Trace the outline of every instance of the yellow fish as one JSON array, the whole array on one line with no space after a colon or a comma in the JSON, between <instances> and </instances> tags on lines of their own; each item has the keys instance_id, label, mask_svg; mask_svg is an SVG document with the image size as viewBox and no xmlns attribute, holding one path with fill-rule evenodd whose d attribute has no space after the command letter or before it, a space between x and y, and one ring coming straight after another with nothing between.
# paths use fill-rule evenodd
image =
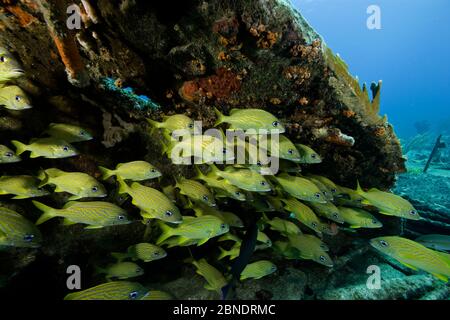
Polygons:
<instances>
[{"instance_id":1,"label":"yellow fish","mask_svg":"<svg viewBox=\"0 0 450 320\"><path fill-rule=\"evenodd\" d=\"M105 274L107 280L111 280L115 279L122 280L126 279L140 276L144 274L144 270L136 264L132 262L120 262L110 265L105 268L96 268L97 274Z\"/></svg>"},{"instance_id":2,"label":"yellow fish","mask_svg":"<svg viewBox=\"0 0 450 320\"><path fill-rule=\"evenodd\" d=\"M40 187L47 185L55 185L56 187L55 192L67 192L73 195L73 196L69 198L69 201L77 200L82 198L91 197L95 198L107 196L106 188L94 178L85 173L79 172L66 172L55 168L51 168L40 172L39 177L41 180Z\"/></svg>"},{"instance_id":3,"label":"yellow fish","mask_svg":"<svg viewBox=\"0 0 450 320\"><path fill-rule=\"evenodd\" d=\"M230 129L238 129L247 130L251 129L256 130L273 130L278 133L284 133L285 129L278 119L267 111L260 109L232 109L230 112L230 116L226 116L221 113L215 108L215 112L218 118L214 126L216 126L222 123L226 123L230 124Z\"/></svg>"},{"instance_id":4,"label":"yellow fish","mask_svg":"<svg viewBox=\"0 0 450 320\"><path fill-rule=\"evenodd\" d=\"M78 151L72 146L67 142L63 140L51 137L52 138L44 138L36 139L32 140L30 144L26 145L20 142L15 140L11 141L16 148L17 155L20 155L26 151L30 151L31 153L30 157L33 158L42 157L54 159L55 158L65 158L74 156L78 155Z\"/></svg>"},{"instance_id":5,"label":"yellow fish","mask_svg":"<svg viewBox=\"0 0 450 320\"><path fill-rule=\"evenodd\" d=\"M207 281L207 285L205 285L205 289L218 292L220 293L222 288L226 286L227 282L225 278L220 271L208 263L205 259L202 259L198 261L193 261L192 264L197 268L196 272L200 275Z\"/></svg>"},{"instance_id":6,"label":"yellow fish","mask_svg":"<svg viewBox=\"0 0 450 320\"><path fill-rule=\"evenodd\" d=\"M263 216L263 221L270 226L270 229L280 232L282 234L286 235L293 234L297 234L301 233L300 229L293 223L289 221L276 217L271 220L267 218L267 217L264 213Z\"/></svg>"},{"instance_id":7,"label":"yellow fish","mask_svg":"<svg viewBox=\"0 0 450 320\"><path fill-rule=\"evenodd\" d=\"M183 218L184 222L176 227L172 228L162 222L160 225L163 232L156 242L157 246L167 239L175 236L179 237L177 243L181 245L191 240L202 240L196 244L199 246L207 242L211 238L219 236L228 232L229 230L229 225L222 220L215 216L209 215L197 217L190 217L186 216Z\"/></svg>"},{"instance_id":8,"label":"yellow fish","mask_svg":"<svg viewBox=\"0 0 450 320\"><path fill-rule=\"evenodd\" d=\"M329 255L325 252L329 249L320 239L312 235L304 234L299 234L297 235L289 235L289 241L290 245L297 250L301 259L312 260L318 263L328 267L333 267L333 262Z\"/></svg>"},{"instance_id":9,"label":"yellow fish","mask_svg":"<svg viewBox=\"0 0 450 320\"><path fill-rule=\"evenodd\" d=\"M221 247L219 247L220 253L217 259L217 260L221 260L227 257L229 257L230 260L233 260L239 256L240 252L241 243L235 243L231 249L227 250L226 250Z\"/></svg>"},{"instance_id":10,"label":"yellow fish","mask_svg":"<svg viewBox=\"0 0 450 320\"><path fill-rule=\"evenodd\" d=\"M322 159L319 154L309 147L305 145L301 144L296 144L297 149L300 155L300 159L299 161L300 163L309 164L317 164L322 162Z\"/></svg>"},{"instance_id":11,"label":"yellow fish","mask_svg":"<svg viewBox=\"0 0 450 320\"><path fill-rule=\"evenodd\" d=\"M183 114L177 114L170 116L163 116L163 122L158 122L151 119L147 119L148 122L152 127L157 128L165 129L171 132L178 130L187 130L190 134L194 133L195 126L193 120L187 116Z\"/></svg>"},{"instance_id":12,"label":"yellow fish","mask_svg":"<svg viewBox=\"0 0 450 320\"><path fill-rule=\"evenodd\" d=\"M42 240L42 236L40 232L34 224L18 213L5 207L0 207L0 247L3 246L22 247L35 248L40 247Z\"/></svg>"},{"instance_id":13,"label":"yellow fish","mask_svg":"<svg viewBox=\"0 0 450 320\"><path fill-rule=\"evenodd\" d=\"M24 110L33 108L30 101L23 90L17 86L11 85L9 86L0 87L0 105L3 105L6 109L13 110Z\"/></svg>"},{"instance_id":14,"label":"yellow fish","mask_svg":"<svg viewBox=\"0 0 450 320\"><path fill-rule=\"evenodd\" d=\"M310 202L309 205L313 208L315 212L335 222L342 224L345 222L339 210L334 204L330 202L326 203L318 203Z\"/></svg>"},{"instance_id":15,"label":"yellow fish","mask_svg":"<svg viewBox=\"0 0 450 320\"><path fill-rule=\"evenodd\" d=\"M7 147L3 145L0 145L0 164L7 163L13 163L20 162L21 160L21 158L16 155L12 150Z\"/></svg>"},{"instance_id":16,"label":"yellow fish","mask_svg":"<svg viewBox=\"0 0 450 320\"><path fill-rule=\"evenodd\" d=\"M72 143L92 140L93 138L92 134L87 130L78 126L69 124L55 123L51 123L48 129L44 132L55 138L60 139Z\"/></svg>"},{"instance_id":17,"label":"yellow fish","mask_svg":"<svg viewBox=\"0 0 450 320\"><path fill-rule=\"evenodd\" d=\"M157 178L162 176L162 173L155 167L151 164L145 161L131 161L133 162L122 163L118 164L115 170L111 170L104 167L98 166L103 175L101 179L105 180L112 176L118 176L124 180L140 181L145 180Z\"/></svg>"},{"instance_id":18,"label":"yellow fish","mask_svg":"<svg viewBox=\"0 0 450 320\"><path fill-rule=\"evenodd\" d=\"M338 207L341 216L346 223L350 224L350 228L381 228L383 224L379 221L372 215L366 211L358 208L350 208L340 206L342 207Z\"/></svg>"},{"instance_id":19,"label":"yellow fish","mask_svg":"<svg viewBox=\"0 0 450 320\"><path fill-rule=\"evenodd\" d=\"M420 220L421 218L417 210L413 207L411 203L399 196L395 195L391 193L384 192L374 188L366 192L363 191L358 182L358 187L356 192L360 195L365 198L363 204L371 205L377 207L381 214L396 216L408 219L415 220Z\"/></svg>"},{"instance_id":20,"label":"yellow fish","mask_svg":"<svg viewBox=\"0 0 450 320\"><path fill-rule=\"evenodd\" d=\"M182 223L182 217L179 210L169 198L161 192L152 188L144 186L134 181L129 187L122 179L119 178L119 193L128 193L132 198L132 203L141 210L141 215L145 218L150 219L154 218L173 223Z\"/></svg>"},{"instance_id":21,"label":"yellow fish","mask_svg":"<svg viewBox=\"0 0 450 320\"><path fill-rule=\"evenodd\" d=\"M95 229L115 225L120 225L127 224L131 222L126 211L112 203L100 201L94 202L77 202L73 201L66 203L62 209L56 209L45 205L37 201L33 201L33 204L43 213L36 223L38 225L43 223L50 219L57 217L61 217L64 218L64 225L70 225L78 223L87 224L86 229Z\"/></svg>"},{"instance_id":22,"label":"yellow fish","mask_svg":"<svg viewBox=\"0 0 450 320\"><path fill-rule=\"evenodd\" d=\"M0 47L0 83L9 81L20 77L24 75L24 73L19 64L13 56L4 48Z\"/></svg>"},{"instance_id":23,"label":"yellow fish","mask_svg":"<svg viewBox=\"0 0 450 320\"><path fill-rule=\"evenodd\" d=\"M207 176L202 173L196 166L197 176L194 178L196 179L204 181L209 187L221 190L223 190L226 194L229 197L239 201L245 201L246 199L245 193L235 186L231 184L224 179L220 179L216 176Z\"/></svg>"},{"instance_id":24,"label":"yellow fish","mask_svg":"<svg viewBox=\"0 0 450 320\"><path fill-rule=\"evenodd\" d=\"M230 183L239 188L247 191L256 192L268 192L272 190L269 184L263 176L249 169L231 170L220 171L216 166L210 165L212 170L212 174L221 177L226 180Z\"/></svg>"},{"instance_id":25,"label":"yellow fish","mask_svg":"<svg viewBox=\"0 0 450 320\"><path fill-rule=\"evenodd\" d=\"M320 181L314 178L308 177L321 191L327 201L332 201L334 200L334 196L330 189L329 191L327 186Z\"/></svg>"},{"instance_id":26,"label":"yellow fish","mask_svg":"<svg viewBox=\"0 0 450 320\"><path fill-rule=\"evenodd\" d=\"M145 262L149 262L161 259L167 257L167 252L159 246L154 245L150 243L138 243L127 248L127 253L112 253L110 254L120 262L128 258L134 261L141 260Z\"/></svg>"},{"instance_id":27,"label":"yellow fish","mask_svg":"<svg viewBox=\"0 0 450 320\"><path fill-rule=\"evenodd\" d=\"M296 162L300 162L301 157L299 152L295 146L288 138L283 135L263 135L260 141L260 147L265 147L269 151L271 156L274 157L291 161Z\"/></svg>"},{"instance_id":28,"label":"yellow fish","mask_svg":"<svg viewBox=\"0 0 450 320\"><path fill-rule=\"evenodd\" d=\"M213 215L219 218L229 225L230 227L243 228L244 226L243 222L238 216L231 212L223 211L221 211L216 208L199 203L192 207L193 211L194 210L197 217L205 215Z\"/></svg>"},{"instance_id":29,"label":"yellow fish","mask_svg":"<svg viewBox=\"0 0 450 320\"><path fill-rule=\"evenodd\" d=\"M312 182L305 178L295 176L291 176L285 173L282 173L274 177L277 182L284 190L292 196L300 200L304 200L312 202L322 203L326 203L326 200L320 189Z\"/></svg>"},{"instance_id":30,"label":"yellow fish","mask_svg":"<svg viewBox=\"0 0 450 320\"><path fill-rule=\"evenodd\" d=\"M414 270L420 269L429 273L441 280L447 282L450 275L450 259L441 253L428 248L417 242L404 238L396 236L386 236L372 239L370 243L374 248L398 261L404 265Z\"/></svg>"},{"instance_id":31,"label":"yellow fish","mask_svg":"<svg viewBox=\"0 0 450 320\"><path fill-rule=\"evenodd\" d=\"M148 290L140 284L132 282L124 281L113 281L109 282L77 292L71 293L65 296L64 300L139 300L145 298L148 292Z\"/></svg>"},{"instance_id":32,"label":"yellow fish","mask_svg":"<svg viewBox=\"0 0 450 320\"><path fill-rule=\"evenodd\" d=\"M177 188L180 190L180 194L185 195L192 200L196 202L200 202L207 205L212 207L217 206L213 195L209 189L199 182L194 180L184 178L176 182L175 188Z\"/></svg>"},{"instance_id":33,"label":"yellow fish","mask_svg":"<svg viewBox=\"0 0 450 320\"><path fill-rule=\"evenodd\" d=\"M270 261L266 260L260 260L247 265L243 271L242 272L240 278L241 281L247 279L260 279L277 271L277 266Z\"/></svg>"},{"instance_id":34,"label":"yellow fish","mask_svg":"<svg viewBox=\"0 0 450 320\"><path fill-rule=\"evenodd\" d=\"M172 300L174 299L172 295L163 291L155 290L151 290L142 298L139 300Z\"/></svg>"},{"instance_id":35,"label":"yellow fish","mask_svg":"<svg viewBox=\"0 0 450 320\"><path fill-rule=\"evenodd\" d=\"M18 176L4 176L0 177L0 195L12 194L16 196L11 199L22 199L45 196L49 194L49 192L39 187L39 180L34 177L26 175L22 175Z\"/></svg>"},{"instance_id":36,"label":"yellow fish","mask_svg":"<svg viewBox=\"0 0 450 320\"><path fill-rule=\"evenodd\" d=\"M322 232L320 227L321 223L314 211L304 204L294 198L289 198L280 200L285 203L285 209L291 213L290 218L294 218L306 226L319 234L323 233Z\"/></svg>"},{"instance_id":37,"label":"yellow fish","mask_svg":"<svg viewBox=\"0 0 450 320\"><path fill-rule=\"evenodd\" d=\"M324 186L326 186L328 190L332 192L333 197L336 197L341 195L340 189L339 188L334 182L327 178L322 176L316 175L307 175L307 178L314 179L313 181L317 181L321 182Z\"/></svg>"}]
</instances>

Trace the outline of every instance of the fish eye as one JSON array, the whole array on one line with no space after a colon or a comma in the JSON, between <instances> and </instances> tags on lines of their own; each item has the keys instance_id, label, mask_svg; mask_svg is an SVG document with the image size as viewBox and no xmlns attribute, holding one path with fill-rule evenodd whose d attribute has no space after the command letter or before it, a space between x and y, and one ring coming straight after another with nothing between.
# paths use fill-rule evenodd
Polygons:
<instances>
[{"instance_id":1,"label":"fish eye","mask_svg":"<svg viewBox=\"0 0 450 320\"><path fill-rule=\"evenodd\" d=\"M410 213L410 215L416 215L417 213L417 211L416 210L412 210L408 213Z\"/></svg>"},{"instance_id":2,"label":"fish eye","mask_svg":"<svg viewBox=\"0 0 450 320\"><path fill-rule=\"evenodd\" d=\"M261 181L260 185L261 184L263 186L265 186L267 183L265 181Z\"/></svg>"},{"instance_id":3,"label":"fish eye","mask_svg":"<svg viewBox=\"0 0 450 320\"><path fill-rule=\"evenodd\" d=\"M374 224L378 224L379 222L376 220L372 220L373 225Z\"/></svg>"},{"instance_id":4,"label":"fish eye","mask_svg":"<svg viewBox=\"0 0 450 320\"><path fill-rule=\"evenodd\" d=\"M205 195L201 198L205 201L208 201L209 200L208 196Z\"/></svg>"},{"instance_id":5,"label":"fish eye","mask_svg":"<svg viewBox=\"0 0 450 320\"><path fill-rule=\"evenodd\" d=\"M168 210L168 211L165 212L165 216L170 217L174 214L172 212Z\"/></svg>"},{"instance_id":6,"label":"fish eye","mask_svg":"<svg viewBox=\"0 0 450 320\"><path fill-rule=\"evenodd\" d=\"M21 100L21 96L17 95L16 94L15 99L16 101L20 101Z\"/></svg>"},{"instance_id":7,"label":"fish eye","mask_svg":"<svg viewBox=\"0 0 450 320\"><path fill-rule=\"evenodd\" d=\"M12 157L14 155L13 152L8 152L4 154L6 155L4 156L8 157Z\"/></svg>"},{"instance_id":8,"label":"fish eye","mask_svg":"<svg viewBox=\"0 0 450 320\"><path fill-rule=\"evenodd\" d=\"M239 197L241 194L238 190L236 193L235 191L235 195Z\"/></svg>"},{"instance_id":9,"label":"fish eye","mask_svg":"<svg viewBox=\"0 0 450 320\"><path fill-rule=\"evenodd\" d=\"M154 251L153 256L159 256L159 252L155 252Z\"/></svg>"},{"instance_id":10,"label":"fish eye","mask_svg":"<svg viewBox=\"0 0 450 320\"><path fill-rule=\"evenodd\" d=\"M262 165L261 161L257 161L256 165L257 163L257 166L261 167Z\"/></svg>"},{"instance_id":11,"label":"fish eye","mask_svg":"<svg viewBox=\"0 0 450 320\"><path fill-rule=\"evenodd\" d=\"M337 213L333 213L332 217L333 216L335 218L339 218L339 214Z\"/></svg>"},{"instance_id":12,"label":"fish eye","mask_svg":"<svg viewBox=\"0 0 450 320\"><path fill-rule=\"evenodd\" d=\"M125 218L125 216L121 215L119 215L118 218L120 220L124 220Z\"/></svg>"},{"instance_id":13,"label":"fish eye","mask_svg":"<svg viewBox=\"0 0 450 320\"><path fill-rule=\"evenodd\" d=\"M0 58L0 62L6 62L6 57L5 56L1 56Z\"/></svg>"},{"instance_id":14,"label":"fish eye","mask_svg":"<svg viewBox=\"0 0 450 320\"><path fill-rule=\"evenodd\" d=\"M288 152L288 154L292 155L294 152L294 150L290 149L286 152Z\"/></svg>"},{"instance_id":15,"label":"fish eye","mask_svg":"<svg viewBox=\"0 0 450 320\"><path fill-rule=\"evenodd\" d=\"M337 193L337 189L333 188L331 190L332 193Z\"/></svg>"},{"instance_id":16,"label":"fish eye","mask_svg":"<svg viewBox=\"0 0 450 320\"><path fill-rule=\"evenodd\" d=\"M222 151L224 155L225 154L227 153L227 149L225 148L224 147Z\"/></svg>"},{"instance_id":17,"label":"fish eye","mask_svg":"<svg viewBox=\"0 0 450 320\"><path fill-rule=\"evenodd\" d=\"M151 169L151 171L150 169L151 173L156 173L156 169Z\"/></svg>"},{"instance_id":18,"label":"fish eye","mask_svg":"<svg viewBox=\"0 0 450 320\"><path fill-rule=\"evenodd\" d=\"M66 153L67 152L69 151L69 147L68 146L64 146L63 149Z\"/></svg>"},{"instance_id":19,"label":"fish eye","mask_svg":"<svg viewBox=\"0 0 450 320\"><path fill-rule=\"evenodd\" d=\"M136 291L134 291L129 294L130 299L134 299L133 300L137 298L138 296L138 292Z\"/></svg>"},{"instance_id":20,"label":"fish eye","mask_svg":"<svg viewBox=\"0 0 450 320\"><path fill-rule=\"evenodd\" d=\"M315 193L314 195L317 199L321 198L321 194L319 193Z\"/></svg>"},{"instance_id":21,"label":"fish eye","mask_svg":"<svg viewBox=\"0 0 450 320\"><path fill-rule=\"evenodd\" d=\"M311 158L316 159L317 158L317 154L311 154Z\"/></svg>"},{"instance_id":22,"label":"fish eye","mask_svg":"<svg viewBox=\"0 0 450 320\"><path fill-rule=\"evenodd\" d=\"M271 124L275 127L278 127L279 126L279 122L277 121L275 121Z\"/></svg>"},{"instance_id":23,"label":"fish eye","mask_svg":"<svg viewBox=\"0 0 450 320\"><path fill-rule=\"evenodd\" d=\"M220 228L224 230L225 229L227 228L227 225L225 224L221 224Z\"/></svg>"},{"instance_id":24,"label":"fish eye","mask_svg":"<svg viewBox=\"0 0 450 320\"><path fill-rule=\"evenodd\" d=\"M324 262L326 260L325 256L321 255L319 258L320 261Z\"/></svg>"},{"instance_id":25,"label":"fish eye","mask_svg":"<svg viewBox=\"0 0 450 320\"><path fill-rule=\"evenodd\" d=\"M314 229L315 228L317 227L317 223L316 222L312 222L311 225Z\"/></svg>"},{"instance_id":26,"label":"fish eye","mask_svg":"<svg viewBox=\"0 0 450 320\"><path fill-rule=\"evenodd\" d=\"M188 126L188 128L192 129L193 127L194 129L194 124L192 123L191 122Z\"/></svg>"},{"instance_id":27,"label":"fish eye","mask_svg":"<svg viewBox=\"0 0 450 320\"><path fill-rule=\"evenodd\" d=\"M29 242L33 241L33 240L35 236L31 234L28 234L24 236L23 239L25 242Z\"/></svg>"},{"instance_id":28,"label":"fish eye","mask_svg":"<svg viewBox=\"0 0 450 320\"><path fill-rule=\"evenodd\" d=\"M142 269L141 268L137 268L136 271L136 273L141 273L142 271Z\"/></svg>"},{"instance_id":29,"label":"fish eye","mask_svg":"<svg viewBox=\"0 0 450 320\"><path fill-rule=\"evenodd\" d=\"M95 192L99 191L98 190L98 188L99 187L96 186L92 187L92 191Z\"/></svg>"},{"instance_id":30,"label":"fish eye","mask_svg":"<svg viewBox=\"0 0 450 320\"><path fill-rule=\"evenodd\" d=\"M276 266L272 266L271 269L274 273L277 269Z\"/></svg>"},{"instance_id":31,"label":"fish eye","mask_svg":"<svg viewBox=\"0 0 450 320\"><path fill-rule=\"evenodd\" d=\"M386 247L390 246L389 245L385 240L380 240L379 242L381 246Z\"/></svg>"}]
</instances>

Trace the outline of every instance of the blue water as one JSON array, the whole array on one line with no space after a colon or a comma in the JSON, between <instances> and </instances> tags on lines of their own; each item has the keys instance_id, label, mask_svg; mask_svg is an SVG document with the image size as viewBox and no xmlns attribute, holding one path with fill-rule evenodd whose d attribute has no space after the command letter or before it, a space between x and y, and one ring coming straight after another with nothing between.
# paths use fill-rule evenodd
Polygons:
<instances>
[{"instance_id":1,"label":"blue water","mask_svg":"<svg viewBox=\"0 0 450 320\"><path fill-rule=\"evenodd\" d=\"M315 0L292 0L293 4L324 39L326 43L348 63L352 74L358 76L360 80L368 83L382 79L383 85L381 96L381 114L388 114L389 122L393 124L399 136L404 138L416 134L414 122L426 120L435 128L445 126L450 128L450 1L445 0ZM381 30L369 30L366 25L366 21L369 16L366 12L368 6L374 4L381 8Z\"/></svg>"}]
</instances>

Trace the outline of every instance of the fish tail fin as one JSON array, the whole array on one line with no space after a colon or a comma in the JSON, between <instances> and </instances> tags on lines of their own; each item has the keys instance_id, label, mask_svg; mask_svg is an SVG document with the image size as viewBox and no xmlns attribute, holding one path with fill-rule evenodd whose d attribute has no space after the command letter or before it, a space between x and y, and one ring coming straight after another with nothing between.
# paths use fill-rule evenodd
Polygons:
<instances>
[{"instance_id":1,"label":"fish tail fin","mask_svg":"<svg viewBox=\"0 0 450 320\"><path fill-rule=\"evenodd\" d=\"M121 194L128 193L128 189L129 189L128 185L126 183L122 178L118 177L117 182L118 180L119 186L118 193Z\"/></svg>"},{"instance_id":2,"label":"fish tail fin","mask_svg":"<svg viewBox=\"0 0 450 320\"><path fill-rule=\"evenodd\" d=\"M218 260L220 260L224 258L228 255L228 251L227 251L221 247L219 247L220 253L217 259Z\"/></svg>"},{"instance_id":3,"label":"fish tail fin","mask_svg":"<svg viewBox=\"0 0 450 320\"><path fill-rule=\"evenodd\" d=\"M117 260L117 262L121 262L127 258L128 256L129 255L125 253L113 252L112 251L111 255L113 258Z\"/></svg>"},{"instance_id":4,"label":"fish tail fin","mask_svg":"<svg viewBox=\"0 0 450 320\"><path fill-rule=\"evenodd\" d=\"M162 222L160 223L159 224L159 228L160 226L162 232L159 238L157 239L156 244L157 245L161 244L163 242L172 236L172 228L170 227L166 224Z\"/></svg>"},{"instance_id":5,"label":"fish tail fin","mask_svg":"<svg viewBox=\"0 0 450 320\"><path fill-rule=\"evenodd\" d=\"M225 117L218 109L214 107L214 111L217 117L217 119L214 125L214 127L217 126L225 121Z\"/></svg>"},{"instance_id":6,"label":"fish tail fin","mask_svg":"<svg viewBox=\"0 0 450 320\"><path fill-rule=\"evenodd\" d=\"M203 173L198 167L199 166L194 165L194 169L197 174L195 177L195 179L202 180L204 180L206 177Z\"/></svg>"},{"instance_id":7,"label":"fish tail fin","mask_svg":"<svg viewBox=\"0 0 450 320\"><path fill-rule=\"evenodd\" d=\"M39 172L38 177L41 181L38 186L40 189L49 183L50 177L45 170L43 170Z\"/></svg>"},{"instance_id":8,"label":"fish tail fin","mask_svg":"<svg viewBox=\"0 0 450 320\"><path fill-rule=\"evenodd\" d=\"M220 171L215 164L211 163L209 165L211 171L210 171L213 175L218 176L218 175Z\"/></svg>"},{"instance_id":9,"label":"fish tail fin","mask_svg":"<svg viewBox=\"0 0 450 320\"><path fill-rule=\"evenodd\" d=\"M11 142L16 148L16 155L20 155L24 152L27 151L27 145L21 142L16 140L12 140Z\"/></svg>"},{"instance_id":10,"label":"fish tail fin","mask_svg":"<svg viewBox=\"0 0 450 320\"><path fill-rule=\"evenodd\" d=\"M162 123L151 119L149 118L146 119L147 121L153 128L152 130L159 128L163 127L162 126Z\"/></svg>"},{"instance_id":11,"label":"fish tail fin","mask_svg":"<svg viewBox=\"0 0 450 320\"><path fill-rule=\"evenodd\" d=\"M48 220L53 218L56 217L55 211L57 210L53 208L52 208L37 201L33 200L32 202L36 208L43 212L43 213L39 219L37 220L36 225L39 225L47 221Z\"/></svg>"},{"instance_id":12,"label":"fish tail fin","mask_svg":"<svg viewBox=\"0 0 450 320\"><path fill-rule=\"evenodd\" d=\"M116 174L115 173L114 170L111 170L101 166L98 167L100 171L102 174L102 180L106 180L112 176Z\"/></svg>"}]
</instances>

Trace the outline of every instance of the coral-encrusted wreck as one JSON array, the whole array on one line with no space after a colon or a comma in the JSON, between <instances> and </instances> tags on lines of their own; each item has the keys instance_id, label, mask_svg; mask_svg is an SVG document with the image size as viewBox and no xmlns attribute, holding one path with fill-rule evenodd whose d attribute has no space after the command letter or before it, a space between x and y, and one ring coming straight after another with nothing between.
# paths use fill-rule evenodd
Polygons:
<instances>
[{"instance_id":1,"label":"coral-encrusted wreck","mask_svg":"<svg viewBox=\"0 0 450 320\"><path fill-rule=\"evenodd\" d=\"M346 64L328 48L323 40L285 0L197 0L175 1L102 0L91 1L0 0L0 45L9 49L21 63L27 76L17 83L32 97L34 108L28 113L10 113L0 110L0 136L6 141L13 139L26 141L39 135L51 121L79 124L94 131L96 141L82 146L82 157L55 162L46 162L44 166L57 166L62 170L83 171L99 178L98 163L112 167L119 162L144 159L158 167L169 180L175 170L160 153L159 137L148 131L146 116L159 121L164 114L185 113L209 127L215 123L214 107L226 113L232 108L260 108L268 110L282 120L287 129L286 133L293 141L311 146L325 159L321 164L303 168L307 171L322 174L345 186L354 188L358 178L363 186L387 189L393 186L396 174L405 170L401 147L391 125L379 113L381 82L371 86L361 85L348 72ZM64 266L74 263L79 256L89 267L96 254L108 256L109 252L122 250L113 244L141 241L145 226L133 224L129 229L137 232L120 232L116 229L85 232L75 226L69 229L50 223L42 227L48 241L41 252L46 258L39 260L34 253L16 252L15 258L0 265L0 269L19 270L36 260L50 279L66 276ZM309 274L287 268L281 281L292 282L289 277L307 278L294 292L318 292L327 288L326 279L340 280L329 271L318 271L317 267L307 264ZM362 255L365 251L354 251L350 241L340 237L332 246L339 255L342 270L348 254ZM68 30L66 20L77 18L67 13L67 8L74 3L79 7L81 29ZM282 298L279 292L266 293L259 286L255 297L242 292L241 298ZM5 171L1 168L1 174L16 174L33 169L25 162ZM57 298L64 289L62 283L53 284ZM166 287L195 288L181 281L179 287L174 281ZM173 280L168 274L155 276L155 281ZM182 272L174 266L169 268L172 276ZM301 298L308 294L295 293L290 298ZM170 264L153 264L154 270ZM36 160L33 165L39 165L41 160Z\"/></svg>"}]
</instances>

